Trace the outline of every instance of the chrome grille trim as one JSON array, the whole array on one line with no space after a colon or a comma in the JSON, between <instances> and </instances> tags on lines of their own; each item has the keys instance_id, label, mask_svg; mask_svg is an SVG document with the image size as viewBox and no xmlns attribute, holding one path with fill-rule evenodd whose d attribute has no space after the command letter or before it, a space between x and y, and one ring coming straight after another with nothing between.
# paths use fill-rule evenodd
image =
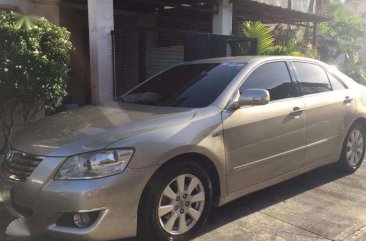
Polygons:
<instances>
[{"instance_id":1,"label":"chrome grille trim","mask_svg":"<svg viewBox=\"0 0 366 241\"><path fill-rule=\"evenodd\" d=\"M42 162L43 158L34 156L24 153L17 151L10 151L12 152L6 154L3 159L2 169L3 169L4 176L10 180L18 182L23 182L27 181L30 176L33 172L36 167Z\"/></svg>"}]
</instances>

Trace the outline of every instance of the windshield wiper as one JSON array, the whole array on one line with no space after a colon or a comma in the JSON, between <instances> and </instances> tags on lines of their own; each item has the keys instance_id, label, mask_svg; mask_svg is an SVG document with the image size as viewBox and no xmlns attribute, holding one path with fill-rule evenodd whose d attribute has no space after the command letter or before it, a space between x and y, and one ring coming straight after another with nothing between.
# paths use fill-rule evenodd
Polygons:
<instances>
[{"instance_id":1,"label":"windshield wiper","mask_svg":"<svg viewBox=\"0 0 366 241\"><path fill-rule=\"evenodd\" d=\"M116 98L115 97L115 101L117 101L121 103L124 103L125 101L123 97L121 96L120 96Z\"/></svg>"},{"instance_id":2,"label":"windshield wiper","mask_svg":"<svg viewBox=\"0 0 366 241\"><path fill-rule=\"evenodd\" d=\"M148 100L137 100L132 102L130 102L135 104L150 105L154 105L152 106L156 105L156 103Z\"/></svg>"}]
</instances>

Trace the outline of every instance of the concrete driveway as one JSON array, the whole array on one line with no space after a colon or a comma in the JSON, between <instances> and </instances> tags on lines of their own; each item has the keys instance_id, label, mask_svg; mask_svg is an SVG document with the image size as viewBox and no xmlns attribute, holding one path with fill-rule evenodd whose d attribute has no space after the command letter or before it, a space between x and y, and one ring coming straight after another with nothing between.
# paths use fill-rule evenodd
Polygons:
<instances>
[{"instance_id":1,"label":"concrete driveway","mask_svg":"<svg viewBox=\"0 0 366 241\"><path fill-rule=\"evenodd\" d=\"M286 182L250 195L233 202L214 211L212 219L201 234L194 241L233 241L242 240L251 241L274 240L305 241L331 240L362 241L366 240L366 164L359 171L352 175L346 176L340 173L332 166L319 169ZM11 219L0 206L0 234L4 232L5 227ZM135 239L130 239L122 241L135 241ZM41 241L38 237L35 241ZM5 238L0 236L0 240Z\"/></svg>"}]
</instances>

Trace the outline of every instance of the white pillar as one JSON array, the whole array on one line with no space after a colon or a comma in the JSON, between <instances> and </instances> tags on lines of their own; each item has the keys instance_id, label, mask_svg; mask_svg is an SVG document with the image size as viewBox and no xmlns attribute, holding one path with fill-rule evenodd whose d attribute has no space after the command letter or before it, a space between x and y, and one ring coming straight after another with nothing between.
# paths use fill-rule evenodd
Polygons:
<instances>
[{"instance_id":1,"label":"white pillar","mask_svg":"<svg viewBox=\"0 0 366 241\"><path fill-rule=\"evenodd\" d=\"M111 31L114 30L114 15L113 0L88 0L89 29L90 49L91 84L92 92L92 102L95 104L100 104L114 100L113 99L113 75L112 46Z\"/></svg>"},{"instance_id":2,"label":"white pillar","mask_svg":"<svg viewBox=\"0 0 366 241\"><path fill-rule=\"evenodd\" d=\"M233 5L231 0L219 0L218 11L218 12L213 14L213 33L215 34L226 35L230 35L232 34L233 14Z\"/></svg>"}]
</instances>

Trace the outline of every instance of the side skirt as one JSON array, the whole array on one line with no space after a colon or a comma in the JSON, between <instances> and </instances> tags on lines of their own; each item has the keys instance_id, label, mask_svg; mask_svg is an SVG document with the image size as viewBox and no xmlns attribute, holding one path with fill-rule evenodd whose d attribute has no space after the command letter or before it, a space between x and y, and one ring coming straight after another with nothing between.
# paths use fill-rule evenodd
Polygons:
<instances>
[{"instance_id":1,"label":"side skirt","mask_svg":"<svg viewBox=\"0 0 366 241\"><path fill-rule=\"evenodd\" d=\"M244 196L263 189L274 185L285 181L300 175L308 172L315 169L329 164L334 163L335 162L328 159L313 163L310 165L282 175L265 181L245 188L243 189L230 194L228 196L221 198L219 205L220 206L222 206L234 200Z\"/></svg>"}]
</instances>

